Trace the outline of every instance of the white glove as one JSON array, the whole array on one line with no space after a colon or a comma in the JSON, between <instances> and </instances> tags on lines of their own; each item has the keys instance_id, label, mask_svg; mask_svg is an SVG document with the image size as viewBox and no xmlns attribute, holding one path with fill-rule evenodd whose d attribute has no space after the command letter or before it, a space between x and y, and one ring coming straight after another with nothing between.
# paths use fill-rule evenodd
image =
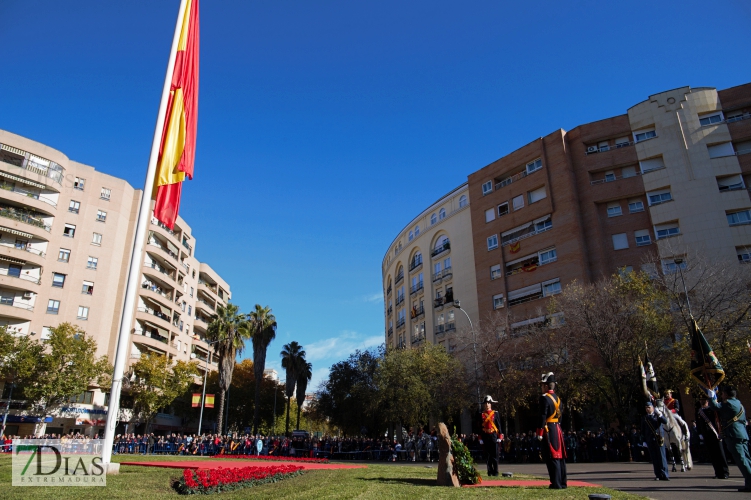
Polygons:
<instances>
[{"instance_id":1,"label":"white glove","mask_svg":"<svg viewBox=\"0 0 751 500\"><path fill-rule=\"evenodd\" d=\"M501 439L497 439L497 443L501 443L503 441Z\"/></svg>"},{"instance_id":2,"label":"white glove","mask_svg":"<svg viewBox=\"0 0 751 500\"><path fill-rule=\"evenodd\" d=\"M542 441L543 437L539 435L537 437L538 441Z\"/></svg>"}]
</instances>

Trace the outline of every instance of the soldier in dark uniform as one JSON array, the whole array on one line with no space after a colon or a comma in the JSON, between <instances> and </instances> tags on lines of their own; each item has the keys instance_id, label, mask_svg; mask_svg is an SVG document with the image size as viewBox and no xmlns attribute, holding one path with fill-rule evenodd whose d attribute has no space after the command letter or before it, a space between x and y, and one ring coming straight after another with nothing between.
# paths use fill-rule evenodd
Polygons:
<instances>
[{"instance_id":1,"label":"soldier in dark uniform","mask_svg":"<svg viewBox=\"0 0 751 500\"><path fill-rule=\"evenodd\" d=\"M716 479L727 479L729 476L728 463L725 454L718 422L718 415L716 410L710 407L708 399L704 396L702 400L702 406L697 412L697 417L696 421L699 432L703 437L708 457L714 468Z\"/></svg>"},{"instance_id":2,"label":"soldier in dark uniform","mask_svg":"<svg viewBox=\"0 0 751 500\"><path fill-rule=\"evenodd\" d=\"M739 491L751 492L751 458L748 446L748 435L746 429L747 416L743 405L736 399L737 391L733 386L724 386L722 393L722 402L718 403L714 391L710 390L706 391L709 398L709 406L714 408L719 412L722 428L722 438L726 443L727 447L744 478L745 482L744 488L739 488Z\"/></svg>"},{"instance_id":3,"label":"soldier in dark uniform","mask_svg":"<svg viewBox=\"0 0 751 500\"><path fill-rule=\"evenodd\" d=\"M668 466L667 464L662 425L667 423L667 418L654 408L652 402L645 402L646 414L643 418L641 432L647 444L655 475L655 480L662 480L669 481Z\"/></svg>"},{"instance_id":4,"label":"soldier in dark uniform","mask_svg":"<svg viewBox=\"0 0 751 500\"><path fill-rule=\"evenodd\" d=\"M487 476L498 476L498 444L503 440L504 436L501 431L501 425L498 413L491 408L491 403L496 403L489 394L483 399L483 410L479 416L479 426L484 450L487 463Z\"/></svg>"},{"instance_id":5,"label":"soldier in dark uniform","mask_svg":"<svg viewBox=\"0 0 751 500\"><path fill-rule=\"evenodd\" d=\"M559 422L561 415L561 400L555 393L555 382L554 373L542 374L541 385L542 395L540 396L539 403L540 426L537 431L537 439L543 442L541 448L542 457L546 463L551 483L549 487L553 489L567 489L566 461L565 463L566 454L562 431Z\"/></svg>"},{"instance_id":6,"label":"soldier in dark uniform","mask_svg":"<svg viewBox=\"0 0 751 500\"><path fill-rule=\"evenodd\" d=\"M670 388L664 391L665 396L664 397L664 406L673 413L676 414L680 411L680 404L678 400L673 397L673 392Z\"/></svg>"}]
</instances>

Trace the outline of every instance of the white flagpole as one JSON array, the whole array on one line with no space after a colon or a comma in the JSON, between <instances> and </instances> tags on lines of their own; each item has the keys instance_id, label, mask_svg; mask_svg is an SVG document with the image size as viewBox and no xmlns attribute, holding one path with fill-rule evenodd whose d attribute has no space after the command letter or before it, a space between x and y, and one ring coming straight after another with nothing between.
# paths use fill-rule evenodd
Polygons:
<instances>
[{"instance_id":1,"label":"white flagpole","mask_svg":"<svg viewBox=\"0 0 751 500\"><path fill-rule=\"evenodd\" d=\"M188 0L181 0L160 103L142 196L140 204L133 246L117 345L104 440L102 451L102 461L105 468L109 473L116 426L118 422L123 375L129 351L132 320L142 266L141 262L147 227L150 221L151 201L162 134L166 116L167 106L173 75L177 49Z\"/></svg>"}]
</instances>

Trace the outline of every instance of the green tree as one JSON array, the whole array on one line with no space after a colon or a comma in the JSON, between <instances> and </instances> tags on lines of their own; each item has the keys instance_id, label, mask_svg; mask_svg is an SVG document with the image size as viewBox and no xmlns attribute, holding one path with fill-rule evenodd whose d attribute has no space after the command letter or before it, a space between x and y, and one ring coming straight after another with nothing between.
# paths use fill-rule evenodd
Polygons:
<instances>
[{"instance_id":1,"label":"green tree","mask_svg":"<svg viewBox=\"0 0 751 500\"><path fill-rule=\"evenodd\" d=\"M253 433L257 434L260 421L260 415L259 411L260 407L261 387L268 346L275 337L277 325L275 317L268 306L262 307L257 303L254 310L248 315L248 319L250 330L252 336L253 356L253 366L255 378L255 397L253 425Z\"/></svg>"},{"instance_id":2,"label":"green tree","mask_svg":"<svg viewBox=\"0 0 751 500\"><path fill-rule=\"evenodd\" d=\"M302 407L305 401L307 386L312 377L312 364L302 359L299 366L297 376L297 392L296 396L297 402L297 423L296 428L300 430L300 415Z\"/></svg>"},{"instance_id":3,"label":"green tree","mask_svg":"<svg viewBox=\"0 0 751 500\"><path fill-rule=\"evenodd\" d=\"M284 346L280 354L282 360L281 365L286 371L285 394L287 398L287 409L285 435L289 435L289 420L290 404L291 398L295 391L298 373L301 369L304 362L306 353L298 342L293 341Z\"/></svg>"},{"instance_id":4,"label":"green tree","mask_svg":"<svg viewBox=\"0 0 751 500\"><path fill-rule=\"evenodd\" d=\"M44 348L43 344L31 340L30 336L24 335L17 336L7 332L4 326L0 328L0 379L7 380L19 387L23 387L29 383L35 372L38 364L44 354Z\"/></svg>"},{"instance_id":5,"label":"green tree","mask_svg":"<svg viewBox=\"0 0 751 500\"><path fill-rule=\"evenodd\" d=\"M219 399L217 425L221 433L223 421L226 393L231 384L237 355L243 351L246 339L250 338L250 331L247 317L239 312L239 306L229 303L225 306L219 305L216 313L212 318L208 328L208 337L210 341L215 342L215 350L219 355Z\"/></svg>"},{"instance_id":6,"label":"green tree","mask_svg":"<svg viewBox=\"0 0 751 500\"><path fill-rule=\"evenodd\" d=\"M32 354L24 361L27 363L33 360L35 364L24 387L25 396L36 405L47 410L58 406L87 390L91 384L103 385L108 379L112 369L106 356L96 358L97 346L95 340L78 327L69 323L63 323L58 326L50 329L50 336L41 347L32 347L32 342L20 341L18 345L31 347Z\"/></svg>"},{"instance_id":7,"label":"green tree","mask_svg":"<svg viewBox=\"0 0 751 500\"><path fill-rule=\"evenodd\" d=\"M196 362L187 362L179 360L171 364L167 356L155 354L143 354L139 360L131 366L133 376L129 388L134 400L134 411L139 421L145 422L147 430L151 421L159 410L170 406L178 396L183 395L194 382L194 378L200 373Z\"/></svg>"}]
</instances>

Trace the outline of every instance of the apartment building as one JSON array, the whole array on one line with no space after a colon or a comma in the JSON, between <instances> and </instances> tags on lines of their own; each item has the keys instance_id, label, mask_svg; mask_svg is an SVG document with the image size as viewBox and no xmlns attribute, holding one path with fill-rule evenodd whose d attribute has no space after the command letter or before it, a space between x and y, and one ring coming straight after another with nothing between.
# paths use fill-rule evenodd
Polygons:
<instances>
[{"instance_id":1,"label":"apartment building","mask_svg":"<svg viewBox=\"0 0 751 500\"><path fill-rule=\"evenodd\" d=\"M141 192L121 179L99 172L95 168L70 160L62 153L42 144L6 131L0 131L0 302L0 325L19 335L28 335L44 341L51 328L66 321L78 325L96 340L99 356L105 355L114 360L128 268ZM207 325L217 306L230 299L230 286L209 266L195 258L196 241L188 224L180 217L171 231L152 217L144 251L141 284L133 319L129 359L132 364L145 353L152 352L167 355L170 359L197 360L202 370L217 370L216 359L209 360L209 347L205 340ZM20 403L9 419L8 433L30 434L43 428L54 433L76 431L93 435L102 430L106 419L108 388L93 387L51 415L20 417L26 412ZM180 426L179 419L164 413L157 419L156 428L175 429ZM132 418L125 402L121 415L123 422ZM4 383L3 400L8 397L10 386Z\"/></svg>"},{"instance_id":2,"label":"apartment building","mask_svg":"<svg viewBox=\"0 0 751 500\"><path fill-rule=\"evenodd\" d=\"M477 317L476 285L473 271L475 267L473 254L468 185L463 184L434 203L411 221L395 238L383 260L382 267L386 330L386 345L392 347L409 348L418 346L425 342L442 345L451 352L456 346L457 327L467 327L468 323L463 313L455 307L454 301L458 299L461 307L473 318Z\"/></svg>"}]
</instances>

